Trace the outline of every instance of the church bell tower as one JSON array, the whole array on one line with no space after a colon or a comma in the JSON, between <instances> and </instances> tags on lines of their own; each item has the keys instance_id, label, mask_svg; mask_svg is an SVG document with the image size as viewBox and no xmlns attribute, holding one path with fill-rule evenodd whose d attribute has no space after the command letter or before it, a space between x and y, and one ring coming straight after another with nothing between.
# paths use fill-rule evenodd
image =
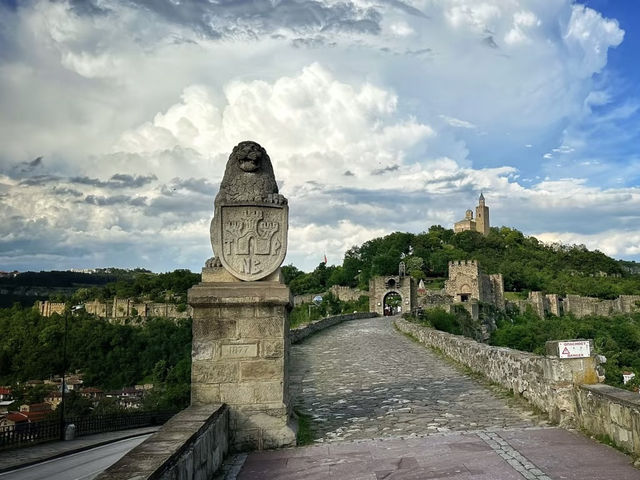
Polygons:
<instances>
[{"instance_id":1,"label":"church bell tower","mask_svg":"<svg viewBox=\"0 0 640 480\"><path fill-rule=\"evenodd\" d=\"M479 197L479 203L476 209L476 231L484 235L488 235L490 230L489 215L489 208L485 204L485 199L482 192Z\"/></svg>"}]
</instances>

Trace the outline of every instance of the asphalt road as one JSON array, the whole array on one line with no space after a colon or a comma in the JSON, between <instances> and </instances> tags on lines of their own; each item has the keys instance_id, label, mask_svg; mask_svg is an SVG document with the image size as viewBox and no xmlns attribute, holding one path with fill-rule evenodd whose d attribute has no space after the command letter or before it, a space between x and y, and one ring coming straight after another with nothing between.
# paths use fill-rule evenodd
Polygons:
<instances>
[{"instance_id":1,"label":"asphalt road","mask_svg":"<svg viewBox=\"0 0 640 480\"><path fill-rule=\"evenodd\" d=\"M129 451L141 443L151 435L150 434L119 441L85 451L46 461L37 464L0 474L0 480L90 480L117 461Z\"/></svg>"}]
</instances>

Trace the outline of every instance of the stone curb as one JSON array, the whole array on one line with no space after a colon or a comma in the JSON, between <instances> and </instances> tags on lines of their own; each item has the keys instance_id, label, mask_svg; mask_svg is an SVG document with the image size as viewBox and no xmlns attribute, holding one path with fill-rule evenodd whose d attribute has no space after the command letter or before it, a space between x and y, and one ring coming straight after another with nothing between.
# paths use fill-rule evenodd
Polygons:
<instances>
[{"instance_id":1,"label":"stone curb","mask_svg":"<svg viewBox=\"0 0 640 480\"><path fill-rule=\"evenodd\" d=\"M108 440L99 442L93 444L75 448L62 452L40 458L36 460L31 460L27 462L7 467L0 467L0 474L6 473L12 471L22 468L74 454L120 441L141 436L155 433L157 429L155 431L142 433L142 432ZM5 452L9 452L12 450L8 450ZM40 445L47 444L44 443Z\"/></svg>"}]
</instances>

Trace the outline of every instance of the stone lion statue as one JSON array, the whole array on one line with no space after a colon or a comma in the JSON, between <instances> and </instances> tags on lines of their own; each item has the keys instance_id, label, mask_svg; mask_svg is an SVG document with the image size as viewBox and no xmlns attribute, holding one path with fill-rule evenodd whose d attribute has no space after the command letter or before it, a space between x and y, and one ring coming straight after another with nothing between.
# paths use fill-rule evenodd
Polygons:
<instances>
[{"instance_id":1,"label":"stone lion statue","mask_svg":"<svg viewBox=\"0 0 640 480\"><path fill-rule=\"evenodd\" d=\"M229 157L219 191L214 201L215 211L214 215L219 215L219 209L222 205L245 204L266 204L287 205L287 199L279 193L270 158L264 148L256 142L250 141L242 141L235 147ZM221 267L220 260L215 256L206 261L206 267ZM215 222L212 220L212 235Z\"/></svg>"},{"instance_id":2,"label":"stone lion statue","mask_svg":"<svg viewBox=\"0 0 640 480\"><path fill-rule=\"evenodd\" d=\"M252 141L243 141L234 148L228 160L218 195L216 196L214 204L217 209L222 204L255 203L270 203L282 205L287 203L286 198L278 193L278 188L275 178L271 161L265 149L257 143Z\"/></svg>"}]
</instances>

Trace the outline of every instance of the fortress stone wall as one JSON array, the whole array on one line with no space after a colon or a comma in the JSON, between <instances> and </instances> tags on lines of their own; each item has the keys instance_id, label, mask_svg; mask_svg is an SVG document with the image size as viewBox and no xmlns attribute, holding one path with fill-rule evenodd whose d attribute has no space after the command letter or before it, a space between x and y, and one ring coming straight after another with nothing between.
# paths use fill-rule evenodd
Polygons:
<instances>
[{"instance_id":1,"label":"fortress stone wall","mask_svg":"<svg viewBox=\"0 0 640 480\"><path fill-rule=\"evenodd\" d=\"M369 296L369 292L364 291L359 289L353 288L346 286L341 286L335 285L330 287L329 291L334 295L341 301L356 301L362 296Z\"/></svg>"},{"instance_id":2,"label":"fortress stone wall","mask_svg":"<svg viewBox=\"0 0 640 480\"><path fill-rule=\"evenodd\" d=\"M640 311L640 295L624 295L612 300L604 300L592 297L586 297L575 295L569 295L562 297L556 294L544 294L538 291L532 291L526 300L520 300L509 302L512 306L522 311L531 308L538 316L542 318L549 314L560 316L566 314L572 314L579 318L590 315L609 316L622 313L631 313Z\"/></svg>"},{"instance_id":3,"label":"fortress stone wall","mask_svg":"<svg viewBox=\"0 0 640 480\"><path fill-rule=\"evenodd\" d=\"M369 292L346 286L333 285L335 286L330 287L329 291L341 301L356 301L362 296L369 296ZM294 295L294 307L305 303L311 303L316 295L324 296L328 292L321 292L321 293Z\"/></svg>"},{"instance_id":4,"label":"fortress stone wall","mask_svg":"<svg viewBox=\"0 0 640 480\"><path fill-rule=\"evenodd\" d=\"M134 300L129 298L119 298L115 297L111 302L102 302L95 300L85 303L85 310L89 313L97 316L101 318L105 318L117 321L133 317L148 318L154 317L175 318L187 318L192 316L192 309L188 305L185 311L178 311L178 305L167 303L145 302L134 302Z\"/></svg>"},{"instance_id":5,"label":"fortress stone wall","mask_svg":"<svg viewBox=\"0 0 640 480\"><path fill-rule=\"evenodd\" d=\"M55 313L61 315L64 313L65 307L65 303L52 302L48 301L37 301L34 306L37 308L40 314L45 317L49 317Z\"/></svg>"}]
</instances>

